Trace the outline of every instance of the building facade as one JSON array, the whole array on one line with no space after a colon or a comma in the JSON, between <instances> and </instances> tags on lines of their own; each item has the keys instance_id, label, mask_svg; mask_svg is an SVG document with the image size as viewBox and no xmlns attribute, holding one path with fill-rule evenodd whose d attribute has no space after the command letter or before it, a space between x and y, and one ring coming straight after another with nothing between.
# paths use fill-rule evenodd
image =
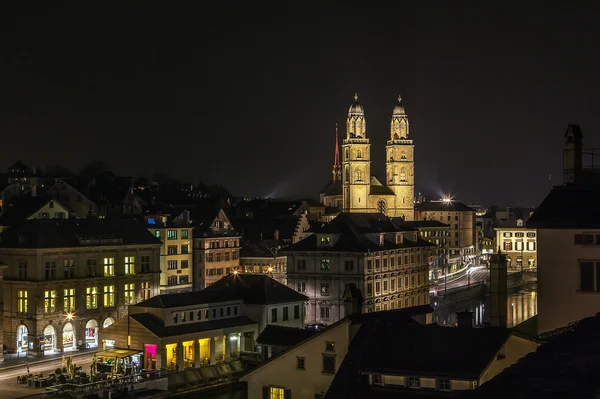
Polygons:
<instances>
[{"instance_id":1,"label":"building facade","mask_svg":"<svg viewBox=\"0 0 600 399\"><path fill-rule=\"evenodd\" d=\"M449 252L450 226L437 220L414 220L416 221L405 222L405 225L417 231L421 240L429 242L432 246L431 254L428 259L429 271L429 279L434 281L442 276L448 266Z\"/></svg>"},{"instance_id":2,"label":"building facade","mask_svg":"<svg viewBox=\"0 0 600 399\"><path fill-rule=\"evenodd\" d=\"M507 263L507 268L515 270L529 270L537 268L537 233L535 229L526 227L523 219L511 220L509 219L496 228L496 241L500 250L506 255Z\"/></svg>"},{"instance_id":3,"label":"building facade","mask_svg":"<svg viewBox=\"0 0 600 399\"><path fill-rule=\"evenodd\" d=\"M101 333L102 342L118 348L127 348L129 335L132 348L142 349L144 353L144 366L149 369L183 370L238 360L242 352L257 352L256 341L258 335L268 324L299 328L304 328L303 306L306 297L266 276L239 273L229 275L201 291L156 296L129 308L129 320L123 319Z\"/></svg>"},{"instance_id":4,"label":"building facade","mask_svg":"<svg viewBox=\"0 0 600 399\"><path fill-rule=\"evenodd\" d=\"M448 239L448 255L449 271L452 272L460 269L463 265L477 261L477 234L475 210L472 209L460 202L451 200L444 200L440 201L433 201L423 202L416 205L416 220L435 220L450 225L450 235Z\"/></svg>"},{"instance_id":5,"label":"building facade","mask_svg":"<svg viewBox=\"0 0 600 399\"><path fill-rule=\"evenodd\" d=\"M194 290L198 290L203 289L217 281L224 276L233 272L234 268L239 268L240 240L240 235L235 231L223 209L220 209L206 219L202 226L196 225L194 240L194 273L197 278L195 279Z\"/></svg>"},{"instance_id":6,"label":"building facade","mask_svg":"<svg viewBox=\"0 0 600 399\"><path fill-rule=\"evenodd\" d=\"M345 317L344 300L344 293L347 286L354 284L360 291L363 299L360 311L365 312L396 309L420 305L429 304L429 275L428 259L435 247L420 238L418 232L405 227L395 225L390 217L375 213L362 214L354 213L342 213L331 222L321 228L314 228L312 236L281 250L288 255L288 285L309 297L306 312L306 323L324 324L328 325Z\"/></svg>"},{"instance_id":7,"label":"building facade","mask_svg":"<svg viewBox=\"0 0 600 399\"><path fill-rule=\"evenodd\" d=\"M280 248L279 241L271 240L263 240L259 241L251 240L242 240L240 256L240 263L239 267L233 267L233 272L248 273L262 273L267 275L285 285L287 285L287 255L279 253Z\"/></svg>"},{"instance_id":8,"label":"building facade","mask_svg":"<svg viewBox=\"0 0 600 399\"><path fill-rule=\"evenodd\" d=\"M160 244L146 229L143 224L130 220L28 220L3 232L0 238L0 259L7 265L3 279L3 298L5 309L3 320L4 342L9 350L34 354L66 351L98 345L98 331L127 315L127 306L156 295L159 291L159 252Z\"/></svg>"},{"instance_id":9,"label":"building facade","mask_svg":"<svg viewBox=\"0 0 600 399\"><path fill-rule=\"evenodd\" d=\"M156 217L147 217L146 221L149 231L158 239L162 242L160 253L160 290L161 294L173 293L191 291L193 287L193 281L194 277L192 265L193 261L192 249L193 243L193 228L186 220L179 223L169 222L166 217Z\"/></svg>"},{"instance_id":10,"label":"building facade","mask_svg":"<svg viewBox=\"0 0 600 399\"><path fill-rule=\"evenodd\" d=\"M380 213L409 220L414 220L414 147L413 140L409 138L409 123L401 97L393 110L390 126L390 134L386 146L386 175L384 185L371 174L371 155L364 108L358 101L359 96L355 95L355 101L350 107L346 122L346 136L342 143L341 169L338 164L337 129L336 130L336 159L333 170L334 179L321 191L320 201L328 207L340 207L342 212L353 213Z\"/></svg>"}]
</instances>

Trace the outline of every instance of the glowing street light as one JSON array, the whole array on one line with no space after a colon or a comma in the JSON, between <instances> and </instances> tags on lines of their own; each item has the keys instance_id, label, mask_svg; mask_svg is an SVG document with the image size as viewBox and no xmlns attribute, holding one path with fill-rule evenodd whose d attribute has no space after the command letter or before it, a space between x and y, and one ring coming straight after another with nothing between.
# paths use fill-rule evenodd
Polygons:
<instances>
[{"instance_id":1,"label":"glowing street light","mask_svg":"<svg viewBox=\"0 0 600 399\"><path fill-rule=\"evenodd\" d=\"M67 313L66 318L66 319L70 321L73 320L74 316L71 312Z\"/></svg>"}]
</instances>

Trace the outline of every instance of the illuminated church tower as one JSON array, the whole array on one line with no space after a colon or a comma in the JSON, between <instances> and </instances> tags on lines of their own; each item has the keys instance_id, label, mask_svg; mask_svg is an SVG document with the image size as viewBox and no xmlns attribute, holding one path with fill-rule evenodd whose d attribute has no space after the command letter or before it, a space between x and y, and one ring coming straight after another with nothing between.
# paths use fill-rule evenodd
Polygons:
<instances>
[{"instance_id":1,"label":"illuminated church tower","mask_svg":"<svg viewBox=\"0 0 600 399\"><path fill-rule=\"evenodd\" d=\"M413 140L409 138L409 122L400 96L398 102L394 109L390 126L390 136L386 146L386 186L390 188L396 196L395 209L389 209L390 216L396 216L403 217L407 220L414 220L414 147Z\"/></svg>"},{"instance_id":2,"label":"illuminated church tower","mask_svg":"<svg viewBox=\"0 0 600 399\"><path fill-rule=\"evenodd\" d=\"M355 94L354 101L349 110L346 125L346 137L343 141L342 148L342 210L345 212L370 212L369 205L370 182L371 178L370 163L370 144L367 137L365 116L363 106L357 101L359 95Z\"/></svg>"}]
</instances>

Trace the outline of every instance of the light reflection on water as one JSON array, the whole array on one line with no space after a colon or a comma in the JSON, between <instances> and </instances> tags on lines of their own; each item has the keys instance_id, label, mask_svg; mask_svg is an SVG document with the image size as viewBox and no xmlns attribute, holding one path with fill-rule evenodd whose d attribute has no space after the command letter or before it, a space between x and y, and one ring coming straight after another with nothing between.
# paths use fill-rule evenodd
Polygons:
<instances>
[{"instance_id":1,"label":"light reflection on water","mask_svg":"<svg viewBox=\"0 0 600 399\"><path fill-rule=\"evenodd\" d=\"M489 322L490 318L489 309L490 299L489 295L484 297L475 297L469 300L458 302L450 306L442 308L438 308L434 305L433 321L441 325L446 325L453 326L457 321L456 312L467 309L474 313L475 321L476 326L482 326L484 322ZM507 309L507 323L508 327L512 327L521 323L537 314L537 289L535 285L531 285L524 288L509 290L508 294Z\"/></svg>"}]
</instances>

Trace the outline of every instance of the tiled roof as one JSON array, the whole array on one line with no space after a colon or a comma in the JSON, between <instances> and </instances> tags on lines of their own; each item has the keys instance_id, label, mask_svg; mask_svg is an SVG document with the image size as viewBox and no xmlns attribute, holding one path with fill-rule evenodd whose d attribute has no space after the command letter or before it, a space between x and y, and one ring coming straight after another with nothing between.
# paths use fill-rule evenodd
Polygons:
<instances>
[{"instance_id":1,"label":"tiled roof","mask_svg":"<svg viewBox=\"0 0 600 399\"><path fill-rule=\"evenodd\" d=\"M246 316L242 316L204 321L200 322L182 323L183 324L165 326L162 321L155 315L148 313L138 313L129 316L142 325L153 334L160 338L182 335L234 327L239 326L252 325L257 323Z\"/></svg>"},{"instance_id":2,"label":"tiled roof","mask_svg":"<svg viewBox=\"0 0 600 399\"><path fill-rule=\"evenodd\" d=\"M549 399L568 398L597 398L600 391L600 361L600 313L593 317L583 319L570 330L556 336L538 348L536 352L530 353L473 392L467 397L498 399L510 398L529 399L545 398Z\"/></svg>"},{"instance_id":3,"label":"tiled roof","mask_svg":"<svg viewBox=\"0 0 600 399\"><path fill-rule=\"evenodd\" d=\"M312 330L281 326L268 324L258 337L256 342L261 344L286 347L290 347L310 337L316 333L316 331Z\"/></svg>"},{"instance_id":4,"label":"tiled roof","mask_svg":"<svg viewBox=\"0 0 600 399\"><path fill-rule=\"evenodd\" d=\"M369 194L372 195L395 195L395 194L392 189L386 186L380 185L371 185Z\"/></svg>"},{"instance_id":5,"label":"tiled roof","mask_svg":"<svg viewBox=\"0 0 600 399\"><path fill-rule=\"evenodd\" d=\"M526 223L527 227L538 228L572 228L576 229L595 228L600 228L600 204L598 201L600 194L600 186L558 186L553 189L538 207Z\"/></svg>"},{"instance_id":6,"label":"tiled roof","mask_svg":"<svg viewBox=\"0 0 600 399\"><path fill-rule=\"evenodd\" d=\"M31 171L31 168L30 168L24 164L21 160L17 160L13 165L9 166L9 171L13 170L14 169L27 171Z\"/></svg>"},{"instance_id":7,"label":"tiled roof","mask_svg":"<svg viewBox=\"0 0 600 399\"><path fill-rule=\"evenodd\" d=\"M148 244L161 245L160 241L149 232L144 223L131 219L99 219L43 220L37 219L24 221L3 232L0 236L0 247L5 248L67 248L84 246L131 245L141 245Z\"/></svg>"},{"instance_id":8,"label":"tiled roof","mask_svg":"<svg viewBox=\"0 0 600 399\"><path fill-rule=\"evenodd\" d=\"M50 196L22 196L13 198L10 204L4 204L4 211L0 217L0 226L10 226L23 221L32 216L49 202L52 201L59 203Z\"/></svg>"},{"instance_id":9,"label":"tiled roof","mask_svg":"<svg viewBox=\"0 0 600 399\"><path fill-rule=\"evenodd\" d=\"M264 274L248 274L240 273L238 274L230 274L207 287L202 292L209 293L215 291L219 292L225 289L229 289L244 300L244 304L262 304L260 305L305 301L309 298L284 285Z\"/></svg>"},{"instance_id":10,"label":"tiled roof","mask_svg":"<svg viewBox=\"0 0 600 399\"><path fill-rule=\"evenodd\" d=\"M337 195L341 196L342 194L342 183L340 182L336 182L330 181L321 189L320 193L325 195L328 196L337 196Z\"/></svg>"},{"instance_id":11,"label":"tiled roof","mask_svg":"<svg viewBox=\"0 0 600 399\"><path fill-rule=\"evenodd\" d=\"M263 258L268 257L274 258L276 255L271 249L270 245L276 244L275 240L241 240L241 244L240 257L259 257Z\"/></svg>"},{"instance_id":12,"label":"tiled roof","mask_svg":"<svg viewBox=\"0 0 600 399\"><path fill-rule=\"evenodd\" d=\"M205 290L179 293L157 295L147 300L138 303L134 306L153 308L169 308L189 306L193 305L225 302L242 300L243 296L238 292L230 287L223 287L222 289L209 291Z\"/></svg>"},{"instance_id":13,"label":"tiled roof","mask_svg":"<svg viewBox=\"0 0 600 399\"><path fill-rule=\"evenodd\" d=\"M252 240L271 239L275 238L275 231L278 230L280 239L291 239L295 233L299 222L299 217L295 216L289 216L285 217L272 219L240 219L232 220L232 225L242 234L245 239Z\"/></svg>"},{"instance_id":14,"label":"tiled roof","mask_svg":"<svg viewBox=\"0 0 600 399\"><path fill-rule=\"evenodd\" d=\"M360 377L362 373L443 377L463 379L478 379L482 373L512 333L509 329L491 327L482 329L443 327L436 325L423 325L382 319L362 324L351 344L348 352L325 397L327 399L379 398L395 397L389 391L373 389L369 386L365 378ZM404 397L402 392L396 391L395 396Z\"/></svg>"},{"instance_id":15,"label":"tiled roof","mask_svg":"<svg viewBox=\"0 0 600 399\"><path fill-rule=\"evenodd\" d=\"M391 310L357 314L350 315L347 317L351 320L352 324L360 324L376 322L390 321L397 321L408 322L415 316L420 316L433 313L434 309L429 305L420 305L411 307Z\"/></svg>"},{"instance_id":16,"label":"tiled roof","mask_svg":"<svg viewBox=\"0 0 600 399\"><path fill-rule=\"evenodd\" d=\"M403 226L416 229L421 228L449 228L449 225L437 220L424 220L406 221L401 218L392 218L395 224L400 228Z\"/></svg>"},{"instance_id":17,"label":"tiled roof","mask_svg":"<svg viewBox=\"0 0 600 399\"><path fill-rule=\"evenodd\" d=\"M437 201L435 202L426 202L415 204L415 210L420 211L430 211L461 212L476 212L473 208L468 207L468 206L461 202L455 201L446 202L442 201Z\"/></svg>"},{"instance_id":18,"label":"tiled roof","mask_svg":"<svg viewBox=\"0 0 600 399\"><path fill-rule=\"evenodd\" d=\"M397 225L393 223L392 219L384 215L376 213L342 213L328 223L316 223L310 231L318 233L337 234L332 246L327 248L328 251L358 252L377 251L389 249L397 249L411 247L430 246L431 244L420 239L416 242L411 241L405 237L403 244L396 244L396 241L385 240L384 245L380 246L366 237L365 234L403 232L411 229L405 227L401 229ZM281 251L308 251L323 250L322 246L318 245L316 234L312 234L306 238L292 245L282 249Z\"/></svg>"}]
</instances>

